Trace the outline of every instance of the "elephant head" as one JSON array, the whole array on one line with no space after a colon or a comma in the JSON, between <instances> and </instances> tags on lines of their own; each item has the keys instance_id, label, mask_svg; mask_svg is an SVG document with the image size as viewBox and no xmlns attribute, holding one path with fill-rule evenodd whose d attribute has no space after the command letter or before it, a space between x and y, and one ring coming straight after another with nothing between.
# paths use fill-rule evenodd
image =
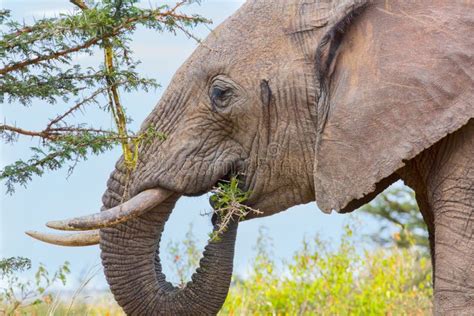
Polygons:
<instances>
[{"instance_id":1,"label":"elephant head","mask_svg":"<svg viewBox=\"0 0 474 316\"><path fill-rule=\"evenodd\" d=\"M448 2L428 8L419 2L402 2L386 7L385 1L366 1L251 0L209 35L179 70L159 103L142 125L142 130L153 128L167 134L167 139L144 143L140 146L138 164L133 174L127 175L123 159L119 160L109 180L103 199L103 212L86 218L51 223L50 227L69 230L100 229L100 243L105 274L116 299L129 315L168 314L216 314L223 304L230 284L237 220L233 221L219 242L209 242L196 274L184 288L177 288L166 282L159 259L159 244L164 225L176 202L181 196L195 196L208 192L220 181L237 175L241 189L251 192L246 205L261 211L264 217L296 205L316 200L322 210L352 211L399 178L396 172L404 163L451 132L461 128L474 114L473 107L466 101L470 92L466 84L469 68L458 66L466 61L465 48L460 44L469 32L452 35L397 16L398 12L417 11L442 16L442 22L454 28L462 24L462 5L455 6ZM58 243L95 243L98 236L73 235L61 240L42 235L37 237ZM455 46L439 45L451 36L458 36ZM425 36L414 37L422 29Z\"/></svg>"}]
</instances>

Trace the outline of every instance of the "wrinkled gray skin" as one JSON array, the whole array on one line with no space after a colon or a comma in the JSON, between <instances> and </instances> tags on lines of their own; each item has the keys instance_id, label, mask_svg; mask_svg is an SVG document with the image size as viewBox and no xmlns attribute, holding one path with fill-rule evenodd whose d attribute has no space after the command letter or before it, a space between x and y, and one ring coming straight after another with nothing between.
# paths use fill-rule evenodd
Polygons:
<instances>
[{"instance_id":1,"label":"wrinkled gray skin","mask_svg":"<svg viewBox=\"0 0 474 316\"><path fill-rule=\"evenodd\" d=\"M208 243L199 269L184 289L174 288L164 280L158 254L158 245L164 225L179 196L193 196L208 192L219 180L238 173L241 188L252 192L247 204L268 216L298 204L316 201L323 211L351 211L370 200L388 185L401 178L416 190L419 204L430 230L435 280L435 314L472 315L474 311L474 132L473 79L473 43L474 7L470 1L374 1L361 9L361 1L270 1L250 1L214 31L178 71L162 99L143 124L143 130L151 126L169 135L165 141L156 141L140 146L140 161L129 182L128 198L150 188L163 188L176 192L167 201L145 215L115 227L101 230L102 259L108 281L117 301L129 315L184 314L216 314L225 300L230 282L237 225L234 221L219 243ZM120 203L125 190L124 164L121 159L111 176L103 198L104 210Z\"/></svg>"}]
</instances>

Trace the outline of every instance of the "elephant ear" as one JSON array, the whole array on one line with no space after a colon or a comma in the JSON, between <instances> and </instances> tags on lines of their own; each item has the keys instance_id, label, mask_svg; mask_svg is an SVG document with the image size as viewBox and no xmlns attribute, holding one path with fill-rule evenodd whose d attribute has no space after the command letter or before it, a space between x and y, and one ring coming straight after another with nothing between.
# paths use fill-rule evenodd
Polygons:
<instances>
[{"instance_id":1,"label":"elephant ear","mask_svg":"<svg viewBox=\"0 0 474 316\"><path fill-rule=\"evenodd\" d=\"M340 21L344 20L348 15L352 14L362 7L367 5L370 1L368 0L341 0L337 1L331 0L301 0L294 5L295 10L290 10L293 18L289 19L295 23L291 28L292 33L310 31L327 26L334 26Z\"/></svg>"},{"instance_id":2,"label":"elephant ear","mask_svg":"<svg viewBox=\"0 0 474 316\"><path fill-rule=\"evenodd\" d=\"M328 18L334 25L328 25L318 47L316 55L316 71L321 93L318 105L318 136L315 152L314 175L315 195L319 208L325 212L337 211L348 212L371 200L376 194L398 179L396 171L403 167L405 163L449 134L459 129L474 117L474 73L472 52L474 48L470 18L470 3L446 2L442 5L413 1L401 1L388 5L382 1L377 5L370 5L355 19L346 13L335 15L343 18Z\"/></svg>"},{"instance_id":3,"label":"elephant ear","mask_svg":"<svg viewBox=\"0 0 474 316\"><path fill-rule=\"evenodd\" d=\"M354 16L364 8L371 0L300 0L293 2L289 2L285 8L288 14L289 24L286 29L286 33L291 37L298 50L303 53L306 59L312 62L315 56L314 48L320 39L321 29L335 29L340 21L346 21L348 17Z\"/></svg>"}]
</instances>

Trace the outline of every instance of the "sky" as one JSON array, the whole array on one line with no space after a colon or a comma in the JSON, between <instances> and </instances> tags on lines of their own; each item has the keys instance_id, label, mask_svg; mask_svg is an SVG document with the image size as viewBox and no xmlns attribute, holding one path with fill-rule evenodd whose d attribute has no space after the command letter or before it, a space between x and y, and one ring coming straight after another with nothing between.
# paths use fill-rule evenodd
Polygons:
<instances>
[{"instance_id":1,"label":"sky","mask_svg":"<svg viewBox=\"0 0 474 316\"><path fill-rule=\"evenodd\" d=\"M5 195L5 187L1 183L0 236L0 257L21 256L30 257L36 266L40 261L53 270L67 260L71 265L73 279L79 279L84 272L100 263L98 247L66 248L45 244L30 238L23 233L28 230L48 231L44 224L51 220L68 218L98 212L107 179L120 153L119 148L105 154L80 163L71 176L67 177L67 170L59 170L34 179L26 188L18 187L14 195ZM279 259L289 259L301 245L301 241L317 234L323 238L337 242L344 231L343 226L352 220L349 215L333 214L329 215L322 213L314 202L306 205L297 206L276 215L244 222L239 225L234 263L236 273L244 277L249 270L249 263L254 255L254 248L260 227L264 227L267 235L273 240L273 254ZM132 128L136 130L142 121L155 106L174 73L197 46L197 42L182 35L162 34L147 30L139 30L134 37L132 48L141 61L140 72L157 80L163 86L155 91L134 93L121 96L128 109L128 113L133 119ZM191 223L199 246L203 249L211 227L209 218L201 215L210 209L207 196L193 198L181 198L165 228L162 247L183 239ZM17 104L0 104L0 120L37 131L46 125L46 121L65 107L61 104L53 105L38 102L27 108ZM67 0L0 0L0 7L12 10L15 17L29 21L34 17L52 16L61 12L73 10ZM244 1L203 1L200 6L194 5L187 10L214 20L213 26L196 28L194 34L203 39L209 31L238 9ZM22 137L19 143L12 144L1 144L1 167L30 155L29 147L37 145L38 141ZM97 111L92 110L78 115L77 119L108 127L112 125L112 119ZM362 231L368 232L377 228L376 223L369 218L355 214ZM95 278L91 286L101 288L107 286L101 272ZM99 56L81 57L80 62L85 66ZM170 259L164 259L164 271L170 272ZM176 282L176 277L169 273L169 279ZM159 2L149 0L154 4Z\"/></svg>"}]
</instances>

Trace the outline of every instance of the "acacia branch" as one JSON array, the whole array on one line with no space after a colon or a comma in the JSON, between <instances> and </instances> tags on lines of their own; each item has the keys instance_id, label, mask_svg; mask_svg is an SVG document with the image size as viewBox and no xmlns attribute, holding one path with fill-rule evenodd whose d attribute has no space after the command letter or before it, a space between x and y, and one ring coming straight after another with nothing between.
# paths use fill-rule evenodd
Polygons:
<instances>
[{"instance_id":1,"label":"acacia branch","mask_svg":"<svg viewBox=\"0 0 474 316\"><path fill-rule=\"evenodd\" d=\"M39 137L43 139L54 140L55 140L57 136L58 135L54 133L50 133L43 131L39 132L31 131L4 124L5 125L0 125L0 132L9 131L19 134L27 136L35 137Z\"/></svg>"},{"instance_id":2,"label":"acacia branch","mask_svg":"<svg viewBox=\"0 0 474 316\"><path fill-rule=\"evenodd\" d=\"M112 131L106 130L93 128L89 128L75 127L70 126L68 127L64 127L52 128L48 131L55 132L59 132L66 133L64 132L70 133L89 132L97 134L104 134L111 135L116 134Z\"/></svg>"},{"instance_id":3,"label":"acacia branch","mask_svg":"<svg viewBox=\"0 0 474 316\"><path fill-rule=\"evenodd\" d=\"M35 58L12 64L4 68L0 69L0 74L4 75L9 72L16 71L24 68L30 65L39 63L45 61L58 58L81 50L86 49L98 43L101 39L111 37L117 34L109 34L102 37L98 37L88 40L84 44L72 47L71 48L55 52L55 53L48 55L39 56Z\"/></svg>"},{"instance_id":4,"label":"acacia branch","mask_svg":"<svg viewBox=\"0 0 474 316\"><path fill-rule=\"evenodd\" d=\"M35 30L35 28L33 27L28 26L26 27L25 27L16 31L15 33L10 34L8 35L14 38L26 33L29 33Z\"/></svg>"},{"instance_id":5,"label":"acacia branch","mask_svg":"<svg viewBox=\"0 0 474 316\"><path fill-rule=\"evenodd\" d=\"M128 136L128 135L124 137L112 131L92 128L66 127L52 128L46 131L32 131L23 129L8 125L0 125L0 132L5 131L10 131L22 135L34 137L38 137L44 139L52 141L58 141L63 137L72 134L91 133L107 135L110 137L105 137L100 139L107 141L127 141L131 140L140 139L144 136L140 135L134 136Z\"/></svg>"},{"instance_id":6,"label":"acacia branch","mask_svg":"<svg viewBox=\"0 0 474 316\"><path fill-rule=\"evenodd\" d=\"M9 66L0 69L0 74L3 75L9 72L21 70L22 69L33 64L36 64L54 59L89 48L97 44L102 40L105 40L116 36L125 31L125 29L130 28L132 24L142 19L145 19L153 16L157 19L169 17L172 17L176 19L187 21L194 21L195 17L174 13L178 6L178 5L172 9L163 13L159 12L127 19L116 27L110 32L99 37L95 37L87 41L82 44L47 55L44 55L31 59L24 60L20 62L14 63ZM182 3L178 4L182 6Z\"/></svg>"},{"instance_id":7,"label":"acacia branch","mask_svg":"<svg viewBox=\"0 0 474 316\"><path fill-rule=\"evenodd\" d=\"M38 137L45 139L52 140L56 140L58 136L60 136L58 132L89 132L106 133L106 131L95 129L69 128L67 127L53 128L53 126L57 124L76 111L82 106L87 103L95 99L99 94L103 93L108 90L107 86L96 91L88 97L83 100L72 107L64 113L51 120L43 131L38 132L36 131L31 131L4 124L5 125L0 125L0 132L5 131L10 131L19 134L27 136ZM120 81L115 85L120 85L124 83L124 81Z\"/></svg>"},{"instance_id":8,"label":"acacia branch","mask_svg":"<svg viewBox=\"0 0 474 316\"><path fill-rule=\"evenodd\" d=\"M81 0L70 0L71 3L77 6L81 9L84 10L88 9L87 5Z\"/></svg>"},{"instance_id":9,"label":"acacia branch","mask_svg":"<svg viewBox=\"0 0 474 316\"><path fill-rule=\"evenodd\" d=\"M128 133L127 134L126 118L125 113L121 104L119 94L115 80L111 75L114 71L114 55L112 47L109 41L105 40L104 57L104 61L106 72L106 79L108 90L110 108L113 114L119 137L124 138L121 142L125 163L129 170L133 170L136 164L136 159L138 152L133 153L130 148Z\"/></svg>"},{"instance_id":10,"label":"acacia branch","mask_svg":"<svg viewBox=\"0 0 474 316\"><path fill-rule=\"evenodd\" d=\"M95 92L88 97L84 99L83 100L72 107L64 113L51 120L49 124L47 125L46 130L51 130L51 127L56 124L60 122L69 115L78 110L82 106L87 103L95 99L99 94L103 93L108 90L108 87L104 87L95 91ZM125 83L122 81L118 83L116 84L118 85Z\"/></svg>"}]
</instances>

